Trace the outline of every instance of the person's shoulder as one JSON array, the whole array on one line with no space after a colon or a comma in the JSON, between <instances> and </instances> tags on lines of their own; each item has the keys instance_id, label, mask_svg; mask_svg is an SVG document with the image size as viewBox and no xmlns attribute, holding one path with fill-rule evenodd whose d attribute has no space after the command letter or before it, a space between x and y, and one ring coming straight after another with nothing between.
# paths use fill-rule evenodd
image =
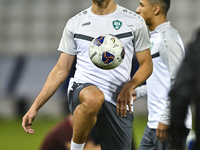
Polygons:
<instances>
[{"instance_id":1,"label":"person's shoulder","mask_svg":"<svg viewBox=\"0 0 200 150\"><path fill-rule=\"evenodd\" d=\"M131 25L131 24L136 28L141 28L142 26L146 26L146 24L142 16L141 16L135 12L133 12L133 11L126 8L122 6L118 5L118 10L120 13L121 17L127 20L126 22Z\"/></svg>"},{"instance_id":2,"label":"person's shoulder","mask_svg":"<svg viewBox=\"0 0 200 150\"><path fill-rule=\"evenodd\" d=\"M69 19L67 23L68 24L80 22L78 21L82 19L89 13L90 10L90 7L86 9L85 9L74 16Z\"/></svg>"},{"instance_id":3,"label":"person's shoulder","mask_svg":"<svg viewBox=\"0 0 200 150\"><path fill-rule=\"evenodd\" d=\"M169 24L163 28L162 29L161 31L160 31L163 38L164 39L166 40L167 38L167 40L176 41L176 38L177 40L180 36L177 30Z\"/></svg>"},{"instance_id":4,"label":"person's shoulder","mask_svg":"<svg viewBox=\"0 0 200 150\"><path fill-rule=\"evenodd\" d=\"M138 20L143 20L143 19L140 15L135 12L134 12L131 10L122 6L118 5L118 11L120 12L126 17Z\"/></svg>"},{"instance_id":5,"label":"person's shoulder","mask_svg":"<svg viewBox=\"0 0 200 150\"><path fill-rule=\"evenodd\" d=\"M175 28L170 25L170 23L166 23L159 32L160 32L161 38L162 50L161 48L160 53L164 52L164 53L168 52L166 53L173 53L173 55L176 51L177 53L178 55L178 52L182 52L183 56L185 52L184 51L184 45L182 40L178 32Z\"/></svg>"},{"instance_id":6,"label":"person's shoulder","mask_svg":"<svg viewBox=\"0 0 200 150\"><path fill-rule=\"evenodd\" d=\"M165 26L159 31L160 33L161 38L161 42L163 45L163 49L172 49L177 46L178 46L182 49L184 49L184 47L182 39L177 30L169 24L170 25Z\"/></svg>"}]
</instances>

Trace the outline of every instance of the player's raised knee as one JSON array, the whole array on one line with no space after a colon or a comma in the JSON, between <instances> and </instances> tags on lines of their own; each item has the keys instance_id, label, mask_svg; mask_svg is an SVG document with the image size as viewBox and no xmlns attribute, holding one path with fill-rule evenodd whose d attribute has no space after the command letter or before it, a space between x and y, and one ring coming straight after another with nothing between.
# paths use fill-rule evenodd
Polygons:
<instances>
[{"instance_id":1,"label":"player's raised knee","mask_svg":"<svg viewBox=\"0 0 200 150\"><path fill-rule=\"evenodd\" d=\"M101 109L100 108L103 103L105 98L103 93L100 89L95 86L89 86L85 88L81 91L79 96L81 103L86 103L87 107L92 107L94 109L99 109L97 108Z\"/></svg>"}]
</instances>

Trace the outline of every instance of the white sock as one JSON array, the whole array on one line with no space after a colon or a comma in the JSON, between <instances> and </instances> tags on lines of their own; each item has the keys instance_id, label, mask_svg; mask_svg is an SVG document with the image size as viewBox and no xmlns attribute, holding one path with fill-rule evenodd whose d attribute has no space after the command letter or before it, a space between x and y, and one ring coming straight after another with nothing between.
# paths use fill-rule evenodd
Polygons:
<instances>
[{"instance_id":1,"label":"white sock","mask_svg":"<svg viewBox=\"0 0 200 150\"><path fill-rule=\"evenodd\" d=\"M71 149L69 150L83 150L83 148L85 144L85 143L80 144L74 143L72 139L71 140Z\"/></svg>"}]
</instances>

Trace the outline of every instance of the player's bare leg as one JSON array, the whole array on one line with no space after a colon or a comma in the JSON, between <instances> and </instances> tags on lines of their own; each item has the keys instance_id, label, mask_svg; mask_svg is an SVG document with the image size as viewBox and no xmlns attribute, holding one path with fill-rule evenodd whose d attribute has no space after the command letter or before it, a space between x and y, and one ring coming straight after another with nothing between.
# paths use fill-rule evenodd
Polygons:
<instances>
[{"instance_id":1,"label":"player's bare leg","mask_svg":"<svg viewBox=\"0 0 200 150\"><path fill-rule=\"evenodd\" d=\"M90 131L95 124L97 119L97 115L104 101L104 94L95 86L89 86L81 90L81 91L79 95L80 103L82 103L78 105L73 114L73 142L79 144L84 143Z\"/></svg>"}]
</instances>

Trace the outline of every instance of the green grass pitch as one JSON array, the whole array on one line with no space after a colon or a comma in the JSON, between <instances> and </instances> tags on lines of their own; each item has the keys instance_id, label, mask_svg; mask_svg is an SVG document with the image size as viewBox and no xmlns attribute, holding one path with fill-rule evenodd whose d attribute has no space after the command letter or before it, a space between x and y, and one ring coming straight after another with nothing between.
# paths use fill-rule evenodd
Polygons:
<instances>
[{"instance_id":1,"label":"green grass pitch","mask_svg":"<svg viewBox=\"0 0 200 150\"><path fill-rule=\"evenodd\" d=\"M0 149L3 150L38 150L44 137L53 126L60 122L63 118L52 119L36 118L32 126L35 131L34 135L30 135L25 132L24 131L21 125L21 118L17 118L19 119L14 119L10 120L0 119ZM144 117L135 117L133 124L134 140L136 148L137 149L144 130L146 125L146 118Z\"/></svg>"}]
</instances>

